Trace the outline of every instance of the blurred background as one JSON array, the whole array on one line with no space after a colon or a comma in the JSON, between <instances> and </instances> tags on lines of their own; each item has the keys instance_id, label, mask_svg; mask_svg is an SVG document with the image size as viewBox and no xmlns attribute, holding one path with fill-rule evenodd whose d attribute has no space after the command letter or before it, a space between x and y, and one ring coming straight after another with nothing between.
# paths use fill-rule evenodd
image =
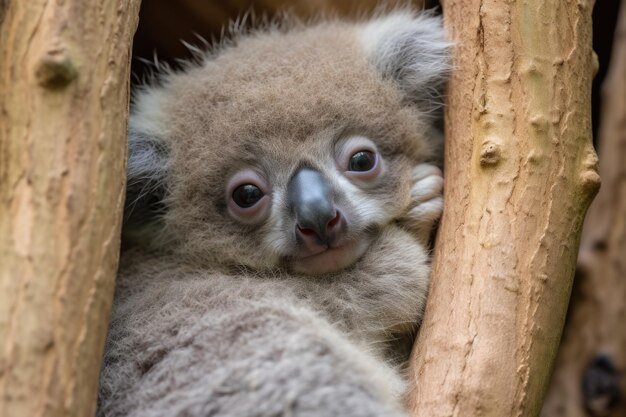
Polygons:
<instances>
[{"instance_id":1,"label":"blurred background","mask_svg":"<svg viewBox=\"0 0 626 417\"><path fill-rule=\"evenodd\" d=\"M594 142L600 156L600 171L603 183L601 191L588 213L582 240L578 268L565 330L552 382L541 417L626 416L625 392L626 360L626 80L626 11L622 11L620 29L616 31L620 7L626 0L596 0L593 16L593 45L599 59L599 70L593 84L592 111ZM239 16L252 11L256 17L273 17L286 11L302 18L328 13L348 17L366 16L377 8L394 6L377 0L143 0L141 8L139 26L134 39L132 68L134 84L138 83L149 74L154 57L176 68L177 60L188 58L191 54L182 41L195 45L203 45L198 36L208 40L220 39L223 28ZM405 1L401 4L411 3L417 7L441 11L438 1L426 0Z\"/></svg>"}]
</instances>

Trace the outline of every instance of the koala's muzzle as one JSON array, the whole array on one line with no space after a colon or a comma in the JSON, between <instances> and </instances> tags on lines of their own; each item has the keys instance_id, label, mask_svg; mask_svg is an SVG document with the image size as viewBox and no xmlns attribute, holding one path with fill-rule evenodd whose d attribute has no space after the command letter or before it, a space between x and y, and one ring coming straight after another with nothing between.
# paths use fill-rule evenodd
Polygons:
<instances>
[{"instance_id":1,"label":"koala's muzzle","mask_svg":"<svg viewBox=\"0 0 626 417\"><path fill-rule=\"evenodd\" d=\"M308 168L302 168L293 175L288 187L288 203L296 218L296 235L300 243L312 252L318 252L330 246L337 241L345 229L345 221L334 204L331 186L319 171Z\"/></svg>"}]
</instances>

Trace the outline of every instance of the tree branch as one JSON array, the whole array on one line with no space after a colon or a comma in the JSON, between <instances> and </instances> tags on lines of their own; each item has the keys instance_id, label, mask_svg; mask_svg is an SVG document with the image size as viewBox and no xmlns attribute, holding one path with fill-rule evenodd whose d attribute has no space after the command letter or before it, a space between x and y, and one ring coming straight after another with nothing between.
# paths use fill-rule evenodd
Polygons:
<instances>
[{"instance_id":1,"label":"tree branch","mask_svg":"<svg viewBox=\"0 0 626 417\"><path fill-rule=\"evenodd\" d=\"M546 417L626 416L626 377L623 373L626 369L626 334L623 330L626 317L626 100L626 2L622 2L609 70L603 86L603 102L599 136L600 156L600 170L603 180L602 189L591 206L585 222L579 257L579 267L566 327L550 389L542 415Z\"/></svg>"},{"instance_id":2,"label":"tree branch","mask_svg":"<svg viewBox=\"0 0 626 417\"><path fill-rule=\"evenodd\" d=\"M536 416L539 412L561 334L575 266L581 226L587 208L599 186L597 159L591 143L590 94L595 61L591 47L591 1L533 0L522 2L504 2L496 0L446 0L443 5L446 24L457 44L455 55L456 70L449 85L446 113L445 208L437 242L427 310L411 363L412 387L408 400L416 416Z\"/></svg>"},{"instance_id":3,"label":"tree branch","mask_svg":"<svg viewBox=\"0 0 626 417\"><path fill-rule=\"evenodd\" d=\"M123 202L129 79L130 46L138 15L139 0L68 0L62 1L29 0L8 2L0 30L0 415L15 417L53 416L88 416L94 413L100 363L112 299L119 248L119 233Z\"/></svg>"}]
</instances>

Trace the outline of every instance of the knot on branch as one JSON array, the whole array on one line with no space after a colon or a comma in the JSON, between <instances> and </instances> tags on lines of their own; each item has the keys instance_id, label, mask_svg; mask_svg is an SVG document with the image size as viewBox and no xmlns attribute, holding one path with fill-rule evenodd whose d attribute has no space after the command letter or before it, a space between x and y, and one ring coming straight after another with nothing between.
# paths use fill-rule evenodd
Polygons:
<instances>
[{"instance_id":1,"label":"knot on branch","mask_svg":"<svg viewBox=\"0 0 626 417\"><path fill-rule=\"evenodd\" d=\"M582 172L580 176L581 184L586 193L590 197L595 196L599 189L601 184L601 180L598 171L598 159L594 152L590 152L582 162L583 168Z\"/></svg>"},{"instance_id":2,"label":"knot on branch","mask_svg":"<svg viewBox=\"0 0 626 417\"><path fill-rule=\"evenodd\" d=\"M78 72L66 49L64 48L54 48L48 50L44 56L39 60L36 71L36 75L39 85L49 89L56 89L65 87L73 81L77 76Z\"/></svg>"},{"instance_id":3,"label":"knot on branch","mask_svg":"<svg viewBox=\"0 0 626 417\"><path fill-rule=\"evenodd\" d=\"M484 167L493 166L498 164L502 158L501 146L497 143L491 140L487 140L483 143L480 155L480 165Z\"/></svg>"}]
</instances>

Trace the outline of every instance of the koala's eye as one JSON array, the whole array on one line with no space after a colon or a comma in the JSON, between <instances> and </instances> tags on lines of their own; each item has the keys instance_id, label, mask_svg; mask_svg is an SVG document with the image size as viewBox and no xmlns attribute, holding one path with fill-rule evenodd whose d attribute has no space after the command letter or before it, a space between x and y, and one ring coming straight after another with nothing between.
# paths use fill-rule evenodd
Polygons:
<instances>
[{"instance_id":1,"label":"koala's eye","mask_svg":"<svg viewBox=\"0 0 626 417\"><path fill-rule=\"evenodd\" d=\"M260 188L252 184L243 184L235 189L232 194L232 199L239 207L244 208L248 208L254 206L264 195Z\"/></svg>"},{"instance_id":2,"label":"koala's eye","mask_svg":"<svg viewBox=\"0 0 626 417\"><path fill-rule=\"evenodd\" d=\"M228 212L233 219L246 224L258 224L268 217L270 211L272 188L267 176L263 174L260 170L250 168L240 171L231 177L226 186L226 192L225 197L227 204Z\"/></svg>"},{"instance_id":3,"label":"koala's eye","mask_svg":"<svg viewBox=\"0 0 626 417\"><path fill-rule=\"evenodd\" d=\"M361 187L373 187L381 182L377 181L381 178L384 171L384 160L375 143L366 137L362 136L351 136L337 142L335 150L335 156L338 169L350 180Z\"/></svg>"},{"instance_id":4,"label":"koala's eye","mask_svg":"<svg viewBox=\"0 0 626 417\"><path fill-rule=\"evenodd\" d=\"M372 170L376 165L376 156L372 151L362 150L352 155L349 161L348 168L349 171L358 172L364 172Z\"/></svg>"}]
</instances>

